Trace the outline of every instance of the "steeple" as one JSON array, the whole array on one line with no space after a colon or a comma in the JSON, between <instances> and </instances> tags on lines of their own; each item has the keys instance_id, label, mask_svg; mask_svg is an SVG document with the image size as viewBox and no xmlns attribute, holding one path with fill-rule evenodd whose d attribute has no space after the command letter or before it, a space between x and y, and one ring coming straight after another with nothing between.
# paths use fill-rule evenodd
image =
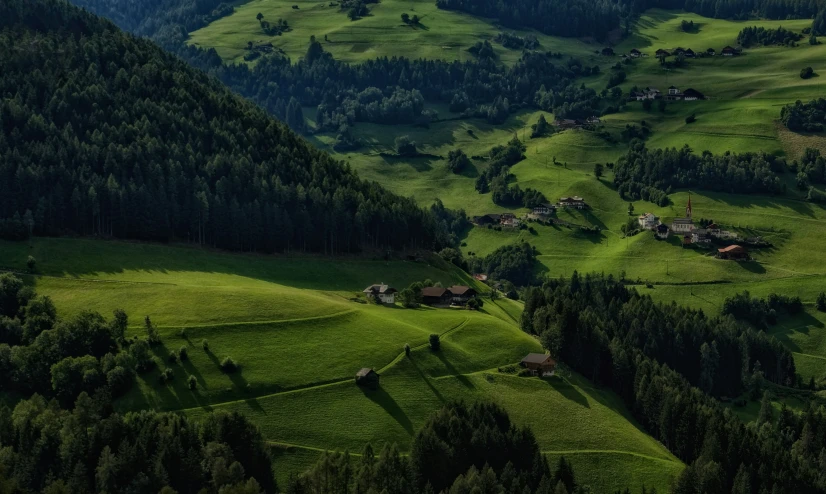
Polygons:
<instances>
[{"instance_id":1,"label":"steeple","mask_svg":"<svg viewBox=\"0 0 826 494\"><path fill-rule=\"evenodd\" d=\"M691 219L692 217L692 209L690 191L687 205L686 210L686 218Z\"/></svg>"}]
</instances>

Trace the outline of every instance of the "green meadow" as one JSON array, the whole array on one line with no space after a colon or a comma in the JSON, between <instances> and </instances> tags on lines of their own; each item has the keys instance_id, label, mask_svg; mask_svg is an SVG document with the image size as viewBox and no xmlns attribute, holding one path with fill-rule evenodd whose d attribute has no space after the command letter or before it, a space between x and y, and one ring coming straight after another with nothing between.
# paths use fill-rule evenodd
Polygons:
<instances>
[{"instance_id":1,"label":"green meadow","mask_svg":"<svg viewBox=\"0 0 826 494\"><path fill-rule=\"evenodd\" d=\"M415 431L446 401L488 399L503 405L517 423L530 426L552 461L563 454L573 462L580 480L603 492L620 481L638 490L643 484L665 491L684 465L642 431L616 396L565 370L551 378L527 378L497 371L520 360L526 353L543 351L537 340L519 330L520 302L486 299L481 311L427 308L413 309L365 303L359 292L367 285L383 281L398 287L427 279L447 284L469 283L484 293L488 290L459 270L434 256L422 262L220 253L196 248L95 240L38 238L29 243L0 242L0 268L23 273L28 255L37 258L38 274L24 276L39 292L52 297L61 315L71 315L90 308L108 316L116 307L125 309L130 318L129 336L143 336L143 317L148 315L159 330L163 343L153 348L158 368L140 376L137 385L115 403L119 411L151 409L182 412L197 417L213 409L239 410L253 418L272 445L278 477L282 480L305 469L325 450L360 451L368 442L379 448L388 441L408 451ZM356 370L370 366L381 374L381 388L376 391L362 390L353 383ZM218 363L229 355L238 363L239 372L222 373ZM441 335L441 350L433 353L426 342L432 333ZM159 371L170 367L175 375L170 384L159 383ZM184 346L188 359L169 363L167 356ZM192 392L185 383L189 375L196 377L197 389ZM411 357L405 357L404 344L412 346Z\"/></svg>"},{"instance_id":2,"label":"green meadow","mask_svg":"<svg viewBox=\"0 0 826 494\"><path fill-rule=\"evenodd\" d=\"M470 60L474 57L466 50L481 40L492 40L500 31L489 21L466 14L438 9L432 0L387 0L369 5L370 15L352 22L336 2L313 0L253 0L236 6L234 13L190 34L190 44L215 49L225 61L242 63L249 41L271 43L295 61L305 54L310 37L315 36L336 59L351 62L359 62L382 57L403 56L414 59ZM508 30L520 35L534 34L539 40L543 50L589 55L598 47L575 40L549 36L534 31ZM292 29L279 36L268 36L263 32L256 17L258 13L264 14L264 19L274 24L277 19L284 19ZM521 51L507 49L494 42L497 57L506 64L515 61L521 56ZM420 17L419 25L409 25L402 22L401 13Z\"/></svg>"}]
</instances>

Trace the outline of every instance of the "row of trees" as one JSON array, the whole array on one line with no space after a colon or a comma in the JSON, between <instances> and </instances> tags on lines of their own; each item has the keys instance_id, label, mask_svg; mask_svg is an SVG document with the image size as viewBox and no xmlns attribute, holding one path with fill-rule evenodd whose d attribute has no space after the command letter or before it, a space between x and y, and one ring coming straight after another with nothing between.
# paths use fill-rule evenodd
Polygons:
<instances>
[{"instance_id":1,"label":"row of trees","mask_svg":"<svg viewBox=\"0 0 826 494\"><path fill-rule=\"evenodd\" d=\"M745 47L750 47L758 44L763 46L776 45L788 45L794 43L803 39L803 35L786 29L781 26L776 29L754 26L744 28L738 35L737 40L738 45Z\"/></svg>"},{"instance_id":2,"label":"row of trees","mask_svg":"<svg viewBox=\"0 0 826 494\"><path fill-rule=\"evenodd\" d=\"M631 143L628 153L621 157L613 167L615 184L623 198L651 200L662 205L667 204L667 194L676 188L691 188L724 192L781 194L785 192L785 187L778 174L786 170L785 160L765 153L726 153L722 155L714 155L706 150L698 156L689 147L651 150L647 149L642 141L636 140Z\"/></svg>"},{"instance_id":3,"label":"row of trees","mask_svg":"<svg viewBox=\"0 0 826 494\"><path fill-rule=\"evenodd\" d=\"M698 311L677 306L657 304L611 278L598 275L579 276L576 272L569 280L550 280L541 287L527 290L521 326L527 331L540 334L544 346L574 369L619 393L642 427L689 466L676 480L672 493L698 493L821 492L826 486L826 410L815 405L799 416L784 409L778 421L748 425L710 396L732 396L764 386L764 380L788 386L796 381L794 362L790 352L773 338L737 323L731 316L710 318Z\"/></svg>"},{"instance_id":4,"label":"row of trees","mask_svg":"<svg viewBox=\"0 0 826 494\"><path fill-rule=\"evenodd\" d=\"M352 252L367 248L440 247L435 220L409 199L401 198L357 177L349 167L316 150L259 109L233 95L217 82L149 43L124 34L108 22L52 0L14 1L0 5L0 57L4 60L0 89L0 183L9 184L0 195L0 214L5 230L19 231L17 218L34 218L34 234L86 234L161 241L176 239L235 250L278 251L296 250L331 253Z\"/></svg>"},{"instance_id":5,"label":"row of trees","mask_svg":"<svg viewBox=\"0 0 826 494\"><path fill-rule=\"evenodd\" d=\"M435 413L415 435L410 455L403 457L395 445L386 445L378 456L370 444L366 445L360 457L354 458L348 453L325 453L304 475L291 479L284 491L289 494L345 494L353 492L387 492L403 494L445 492L456 493L502 493L573 494L590 492L578 483L572 467L563 456L551 470L530 429L515 426L502 408L492 403L479 402L475 403L451 402Z\"/></svg>"}]
</instances>

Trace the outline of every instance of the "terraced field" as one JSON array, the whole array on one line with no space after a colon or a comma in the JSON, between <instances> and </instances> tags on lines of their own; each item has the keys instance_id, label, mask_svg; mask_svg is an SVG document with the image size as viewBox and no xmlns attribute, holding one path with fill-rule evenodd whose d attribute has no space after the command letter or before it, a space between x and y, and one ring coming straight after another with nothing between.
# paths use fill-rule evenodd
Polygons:
<instances>
[{"instance_id":1,"label":"terraced field","mask_svg":"<svg viewBox=\"0 0 826 494\"><path fill-rule=\"evenodd\" d=\"M306 468L324 450L360 451L367 442L379 447L388 441L408 450L414 433L447 399L491 399L503 405L517 423L529 425L552 460L563 454L572 460L580 480L603 492L619 482L636 488L644 484L665 491L684 466L662 446L641 431L615 395L592 387L584 378L566 371L551 379L526 378L500 372L496 368L517 362L527 353L542 351L538 341L518 329L519 302L487 299L481 311L377 306L354 301L363 287L378 280L401 286L428 278L446 284L476 282L436 257L424 262L234 255L191 248L90 240L36 239L31 244L0 242L1 268L23 271L27 255L38 258L39 275L26 277L40 293L51 296L61 314L68 315L90 308L106 315L122 307L130 317L130 335L143 335L142 318L148 314L159 329L163 343L153 349L159 368L140 377L138 386L115 404L120 411L147 409L181 411L195 417L214 409L235 409L253 417L273 446L277 476L282 481ZM356 387L352 378L360 367L374 367L381 375L381 388L373 393ZM218 362L228 355L240 365L239 373L222 373ZM169 363L165 357L181 347L187 348L188 360ZM441 334L442 349L434 354L426 344L431 333ZM168 366L176 376L169 385L159 383L158 372ZM199 387L192 392L185 383L188 375L195 376ZM413 348L409 359L404 353L405 342Z\"/></svg>"}]
</instances>

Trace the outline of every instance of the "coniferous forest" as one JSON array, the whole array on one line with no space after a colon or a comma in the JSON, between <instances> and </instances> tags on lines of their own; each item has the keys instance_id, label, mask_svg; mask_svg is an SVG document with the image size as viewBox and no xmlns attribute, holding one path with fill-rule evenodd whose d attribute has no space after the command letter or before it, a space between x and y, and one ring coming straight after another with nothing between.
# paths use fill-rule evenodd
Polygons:
<instances>
[{"instance_id":1,"label":"coniferous forest","mask_svg":"<svg viewBox=\"0 0 826 494\"><path fill-rule=\"evenodd\" d=\"M411 202L357 178L347 166L314 149L259 109L237 97L212 80L148 42L123 33L111 24L59 2L5 2L0 9L0 56L5 62L0 84L0 181L14 186L0 197L0 218L23 224L34 234L86 234L163 241L175 239L234 250L276 251L351 252L366 248L438 247L443 240L434 217Z\"/></svg>"},{"instance_id":2,"label":"coniferous forest","mask_svg":"<svg viewBox=\"0 0 826 494\"><path fill-rule=\"evenodd\" d=\"M748 391L759 396L766 381L782 385L794 384L795 368L791 353L773 338L740 324L731 316L709 318L701 312L672 305L657 304L609 276L575 274L568 280L550 280L527 294L522 319L523 330L540 336L544 346L569 363L577 371L618 393L643 427L688 465L673 486L672 493L822 492L826 484L826 413L814 404L803 414L796 414L783 406L776 421L771 422L771 413L749 426L714 399Z\"/></svg>"}]
</instances>

